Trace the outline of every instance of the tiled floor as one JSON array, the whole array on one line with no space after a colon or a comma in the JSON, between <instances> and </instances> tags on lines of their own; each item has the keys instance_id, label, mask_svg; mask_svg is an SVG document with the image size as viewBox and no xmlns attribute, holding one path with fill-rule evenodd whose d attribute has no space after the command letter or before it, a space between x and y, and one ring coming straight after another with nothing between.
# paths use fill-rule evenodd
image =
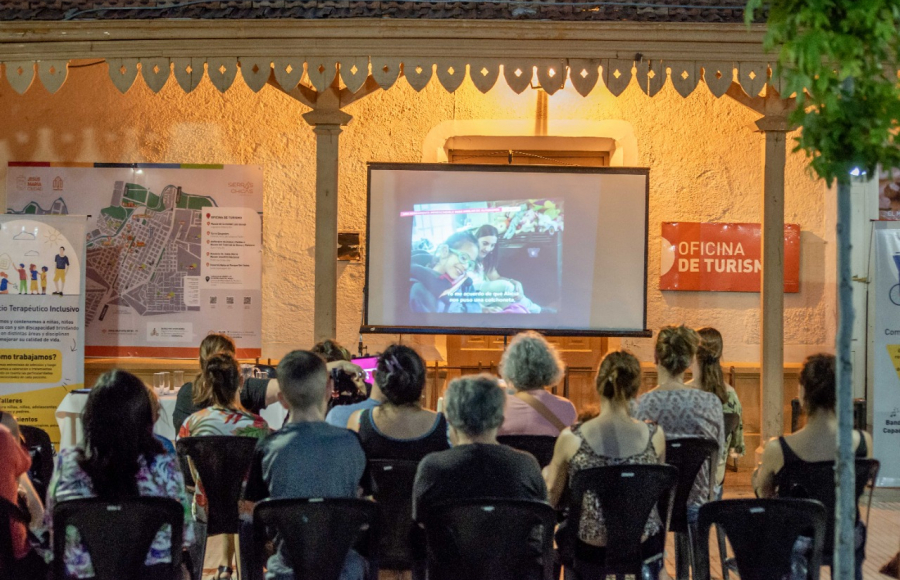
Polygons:
<instances>
[{"instance_id":1,"label":"tiled floor","mask_svg":"<svg viewBox=\"0 0 900 580\"><path fill-rule=\"evenodd\" d=\"M869 532L867 540L867 556L863 566L864 580L885 580L890 577L878 573L879 569L895 555L900 547L900 489L878 489L874 492L869 524ZM750 482L750 471L742 471L737 473L729 471L726 476L724 498L729 499L754 497ZM722 579L722 572L717 545L711 540L710 554L711 558L711 576L715 579ZM667 546L666 571L674 579L675 571L674 546L671 533ZM822 580L830 580L830 570L824 567L821 576ZM729 578L737 578L734 574Z\"/></svg>"}]
</instances>

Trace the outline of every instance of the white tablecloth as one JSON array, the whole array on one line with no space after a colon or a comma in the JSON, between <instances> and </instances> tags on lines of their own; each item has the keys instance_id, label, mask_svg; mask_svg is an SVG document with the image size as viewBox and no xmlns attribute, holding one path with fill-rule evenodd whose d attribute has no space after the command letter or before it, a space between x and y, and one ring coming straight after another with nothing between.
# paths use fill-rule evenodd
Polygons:
<instances>
[{"instance_id":1,"label":"white tablecloth","mask_svg":"<svg viewBox=\"0 0 900 580\"><path fill-rule=\"evenodd\" d=\"M82 414L87 400L87 393L69 392L56 410L56 418L60 431L60 449L75 447L83 438ZM161 405L160 416L154 427L154 432L173 441L177 434L172 421L172 417L176 402L176 394L159 396ZM287 411L277 402L262 410L260 414L267 422L271 428L277 430L282 426L287 416Z\"/></svg>"}]
</instances>

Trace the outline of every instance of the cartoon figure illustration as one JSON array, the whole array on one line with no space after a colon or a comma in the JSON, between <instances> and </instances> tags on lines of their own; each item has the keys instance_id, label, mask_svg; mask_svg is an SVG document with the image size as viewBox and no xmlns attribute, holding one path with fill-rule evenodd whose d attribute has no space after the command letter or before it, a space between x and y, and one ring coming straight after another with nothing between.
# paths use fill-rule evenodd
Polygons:
<instances>
[{"instance_id":1,"label":"cartoon figure illustration","mask_svg":"<svg viewBox=\"0 0 900 580\"><path fill-rule=\"evenodd\" d=\"M31 276L30 291L31 294L38 294L38 273L37 268L35 264L29 264L29 272Z\"/></svg>"},{"instance_id":2,"label":"cartoon figure illustration","mask_svg":"<svg viewBox=\"0 0 900 580\"><path fill-rule=\"evenodd\" d=\"M39 274L41 287L41 294L46 295L47 281L47 276L48 268L45 266L43 266Z\"/></svg>"},{"instance_id":3,"label":"cartoon figure illustration","mask_svg":"<svg viewBox=\"0 0 900 580\"><path fill-rule=\"evenodd\" d=\"M24 263L21 263L17 271L19 275L19 294L27 294L27 274Z\"/></svg>"},{"instance_id":4,"label":"cartoon figure illustration","mask_svg":"<svg viewBox=\"0 0 900 580\"><path fill-rule=\"evenodd\" d=\"M9 294L8 287L9 283L7 274L4 272L0 272L0 294Z\"/></svg>"},{"instance_id":5,"label":"cartoon figure illustration","mask_svg":"<svg viewBox=\"0 0 900 580\"><path fill-rule=\"evenodd\" d=\"M60 247L58 255L55 256L56 268L54 279L56 290L53 294L62 296L65 283L67 270L69 266L69 260L67 256L65 256L65 247Z\"/></svg>"}]
</instances>

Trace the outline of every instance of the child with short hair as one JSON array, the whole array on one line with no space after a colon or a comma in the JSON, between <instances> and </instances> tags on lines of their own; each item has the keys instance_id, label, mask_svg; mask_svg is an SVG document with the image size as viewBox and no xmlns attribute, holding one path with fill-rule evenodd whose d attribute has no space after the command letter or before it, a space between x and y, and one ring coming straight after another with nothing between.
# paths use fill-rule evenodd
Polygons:
<instances>
[{"instance_id":1,"label":"child with short hair","mask_svg":"<svg viewBox=\"0 0 900 580\"><path fill-rule=\"evenodd\" d=\"M24 263L21 263L17 271L19 275L19 294L27 294L27 274Z\"/></svg>"},{"instance_id":2,"label":"child with short hair","mask_svg":"<svg viewBox=\"0 0 900 580\"><path fill-rule=\"evenodd\" d=\"M39 274L40 278L41 290L41 295L46 295L47 281L47 277L48 267L43 266Z\"/></svg>"},{"instance_id":3,"label":"child with short hair","mask_svg":"<svg viewBox=\"0 0 900 580\"><path fill-rule=\"evenodd\" d=\"M31 276L30 293L33 294L38 294L38 273L35 264L30 264L29 268L29 272Z\"/></svg>"},{"instance_id":4,"label":"child with short hair","mask_svg":"<svg viewBox=\"0 0 900 580\"><path fill-rule=\"evenodd\" d=\"M5 272L0 272L0 294L8 294L9 292L8 287L9 283L8 276Z\"/></svg>"}]
</instances>

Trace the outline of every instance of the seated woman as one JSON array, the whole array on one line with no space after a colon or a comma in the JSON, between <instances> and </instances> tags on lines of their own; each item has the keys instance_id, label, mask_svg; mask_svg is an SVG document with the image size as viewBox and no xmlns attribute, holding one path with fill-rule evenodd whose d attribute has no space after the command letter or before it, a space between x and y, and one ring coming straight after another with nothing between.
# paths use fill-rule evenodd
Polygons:
<instances>
[{"instance_id":1,"label":"seated woman","mask_svg":"<svg viewBox=\"0 0 900 580\"><path fill-rule=\"evenodd\" d=\"M500 360L500 375L515 392L506 396L504 421L498 435L544 435L557 437L562 430L572 425L578 416L573 404L565 398L557 396L546 390L562 380L564 366L556 349L541 335L531 330L515 335Z\"/></svg>"},{"instance_id":2,"label":"seated woman","mask_svg":"<svg viewBox=\"0 0 900 580\"><path fill-rule=\"evenodd\" d=\"M462 377L452 380L444 395L444 405L452 448L448 450L429 454L420 462L416 476L413 495L413 520L422 522L431 507L448 500L489 497L546 501L547 491L536 459L530 454L499 444L496 438L498 429L503 422L504 394L496 379L488 375Z\"/></svg>"},{"instance_id":3,"label":"seated woman","mask_svg":"<svg viewBox=\"0 0 900 580\"><path fill-rule=\"evenodd\" d=\"M504 299L496 303L487 302L482 306L483 312L528 313L539 313L543 310L526 297L521 282L503 276L498 272L499 260L499 230L491 224L484 224L477 229L474 235L477 241L479 253L475 266L470 274L475 290L481 292L509 295L515 298L513 302Z\"/></svg>"},{"instance_id":4,"label":"seated woman","mask_svg":"<svg viewBox=\"0 0 900 580\"><path fill-rule=\"evenodd\" d=\"M818 462L834 462L835 458L838 423L835 412L836 402L835 357L829 354L817 354L806 358L799 377L801 402L807 414L807 424L797 432L769 441L765 446L760 467L754 474L753 482L757 495L761 497L793 497L793 492L784 480L786 466L801 470L806 466ZM864 431L854 430L852 437L856 457L863 458L871 457L873 448L871 436ZM862 562L865 556L865 528L857 514L856 553L856 579L862 580Z\"/></svg>"},{"instance_id":5,"label":"seated woman","mask_svg":"<svg viewBox=\"0 0 900 580\"><path fill-rule=\"evenodd\" d=\"M239 395L242 379L240 367L236 360L229 353L218 353L208 359L201 377L202 384L209 386L212 399L212 405L193 414L182 424L177 438L204 436L241 436L262 439L269 434L268 424L262 418L245 410L241 405ZM204 525L207 520L206 511L207 502L202 483L192 462L189 462L192 476L196 484L193 502L194 517L199 525ZM231 565L235 552L234 536L225 535L222 558L219 564L218 579L231 578L233 570Z\"/></svg>"},{"instance_id":6,"label":"seated woman","mask_svg":"<svg viewBox=\"0 0 900 580\"><path fill-rule=\"evenodd\" d=\"M223 352L235 357L236 349L234 341L227 335L215 333L211 333L202 340L199 351L200 372L194 380L181 386L177 394L176 404L173 414L173 425L177 431L190 415L212 404L212 397L210 387L203 382L202 376L206 363L210 357L218 353ZM241 392L241 403L245 409L257 414L267 406L276 402L278 390L277 379L254 379L247 380Z\"/></svg>"},{"instance_id":7,"label":"seated woman","mask_svg":"<svg viewBox=\"0 0 900 580\"><path fill-rule=\"evenodd\" d=\"M683 326L665 326L658 333L654 356L657 367L659 386L639 397L636 418L658 423L665 431L667 440L688 437L703 437L717 441L720 450L724 448L724 429L722 405L719 399L713 394L689 387L684 382L684 375L695 357L699 343L699 337L695 331ZM708 464L704 464L700 471L689 495L687 504L688 522L695 523L700 506L708 501L711 487L711 476Z\"/></svg>"},{"instance_id":8,"label":"seated woman","mask_svg":"<svg viewBox=\"0 0 900 580\"><path fill-rule=\"evenodd\" d=\"M726 465L731 449L738 455L744 455L743 419L741 403L734 388L725 382L720 361L723 351L723 342L722 337L718 330L710 327L704 327L697 331L700 341L694 362L691 367L692 380L686 384L717 396L722 404L723 414L735 413L741 417L737 427L733 433L726 433L726 444L721 450L715 481L717 488L717 497L721 497Z\"/></svg>"},{"instance_id":9,"label":"seated woman","mask_svg":"<svg viewBox=\"0 0 900 580\"><path fill-rule=\"evenodd\" d=\"M446 420L442 414L422 408L422 400L426 377L425 363L416 351L406 346L390 345L379 358L375 375L375 381L386 399L381 405L370 409L357 410L350 416L349 426L359 433L360 441L368 459L395 459L419 461L429 453L449 449Z\"/></svg>"},{"instance_id":10,"label":"seated woman","mask_svg":"<svg viewBox=\"0 0 900 580\"><path fill-rule=\"evenodd\" d=\"M563 431L558 438L552 461L544 473L551 505L557 508L568 480L581 470L605 466L664 463L665 458L665 435L663 429L652 423L641 422L631 417L630 406L641 386L641 370L639 361L630 352L616 351L608 354L601 363L596 379L596 386L601 402L601 415ZM599 561L604 560L607 534L599 499L590 492L585 495L581 521L569 523L578 526L578 539L587 546L560 546L561 552L584 551L586 560ZM656 578L663 565L662 554L665 542L665 528L655 508L644 526L643 544L647 558L659 555L652 564L651 577Z\"/></svg>"},{"instance_id":11,"label":"seated woman","mask_svg":"<svg viewBox=\"0 0 900 580\"><path fill-rule=\"evenodd\" d=\"M411 263L410 278L411 284L409 300L410 311L420 313L463 312L482 312L479 303L464 301L464 294L473 292L474 288L468 274L474 268L478 254L478 246L476 240L470 232L457 232L449 237L446 241L438 246L428 265L422 265L415 262Z\"/></svg>"},{"instance_id":12,"label":"seated woman","mask_svg":"<svg viewBox=\"0 0 900 580\"><path fill-rule=\"evenodd\" d=\"M194 537L190 507L186 496L183 478L176 458L166 452L153 435L152 408L147 389L140 379L123 370L112 370L102 375L90 391L83 415L84 441L81 448L64 449L59 452L53 479L50 485L45 516L45 527L53 532L53 509L57 503L75 499L95 497L112 501L124 498L143 496L167 497L180 501L184 507L184 549L192 545ZM76 531L67 529L65 556L67 573L78 578L89 578L95 576L91 560ZM171 551L182 547L171 547L171 530L164 526L156 535L145 563L153 572L153 565L171 562ZM169 576L160 574L160 580L170 580Z\"/></svg>"},{"instance_id":13,"label":"seated woman","mask_svg":"<svg viewBox=\"0 0 900 580\"><path fill-rule=\"evenodd\" d=\"M46 565L42 558L32 549L27 540L28 523L35 529L40 527L44 514L41 502L27 475L31 464L31 458L28 452L5 425L0 425L0 498L18 508L18 517L10 518L8 522L0 521L0 525L8 526L12 541L13 569L8 571L0 569L0 576L7 574L12 578L42 578L46 573Z\"/></svg>"}]
</instances>

